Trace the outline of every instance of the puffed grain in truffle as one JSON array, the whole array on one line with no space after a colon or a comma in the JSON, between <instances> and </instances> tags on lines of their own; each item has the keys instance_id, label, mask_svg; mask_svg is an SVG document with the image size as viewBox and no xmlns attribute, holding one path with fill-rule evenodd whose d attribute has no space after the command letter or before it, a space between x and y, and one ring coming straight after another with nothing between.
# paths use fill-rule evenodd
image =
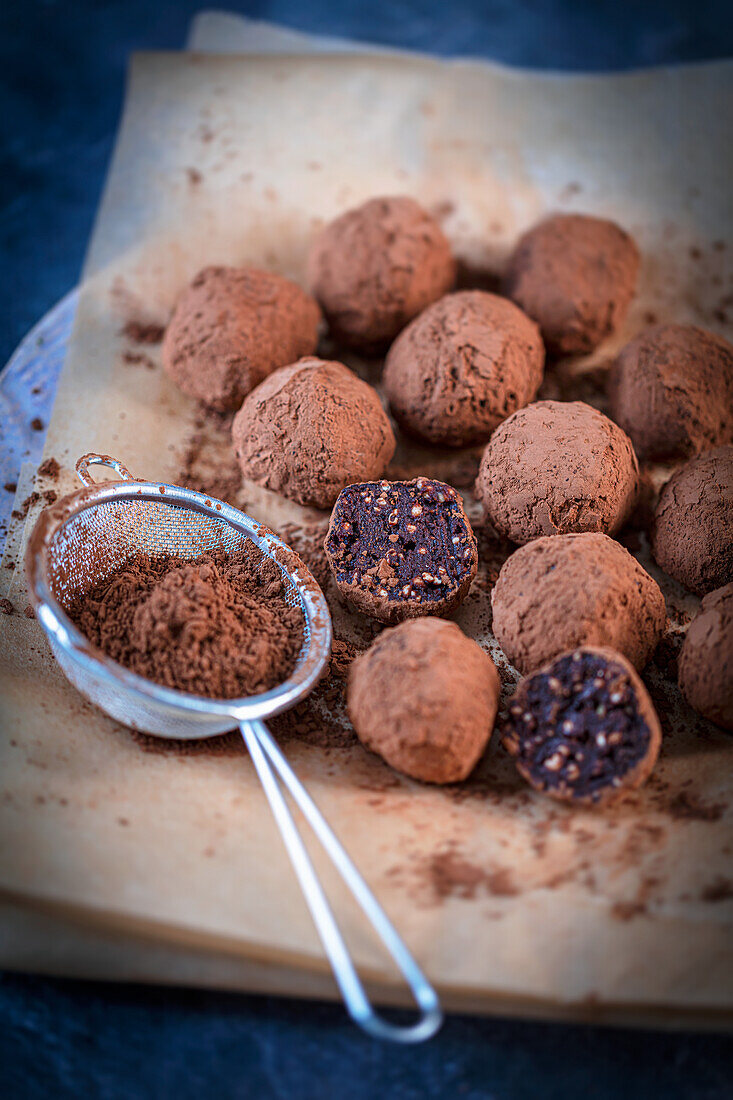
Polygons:
<instances>
[{"instance_id":1,"label":"puffed grain in truffle","mask_svg":"<svg viewBox=\"0 0 733 1100\"><path fill-rule=\"evenodd\" d=\"M632 238L613 222L584 214L552 215L523 235L510 259L504 282L504 289L508 296L539 324L548 351L557 354L577 354L591 352L623 322L635 291L640 255Z\"/></svg>"},{"instance_id":2,"label":"puffed grain in truffle","mask_svg":"<svg viewBox=\"0 0 733 1100\"><path fill-rule=\"evenodd\" d=\"M379 754L393 768L416 779L436 783L451 783L466 779L483 753L494 726L500 691L499 677L491 658L455 624L434 619L408 621L381 634L371 647L351 664L348 685L348 710L357 734L366 747Z\"/></svg>"},{"instance_id":3,"label":"puffed grain in truffle","mask_svg":"<svg viewBox=\"0 0 733 1100\"><path fill-rule=\"evenodd\" d=\"M729 731L733 732L733 582L708 594L702 601L701 610L688 628L680 655L678 667L678 682L684 697L693 708L705 717Z\"/></svg>"},{"instance_id":4,"label":"puffed grain in truffle","mask_svg":"<svg viewBox=\"0 0 733 1100\"><path fill-rule=\"evenodd\" d=\"M477 544L459 494L450 486L438 481L421 477L409 482L380 481L348 486L340 495L333 511L325 543L326 552L337 586L346 599L361 611L383 622L394 623L409 618L427 615L447 615L459 605L467 594L477 569Z\"/></svg>"},{"instance_id":5,"label":"puffed grain in truffle","mask_svg":"<svg viewBox=\"0 0 733 1100\"><path fill-rule=\"evenodd\" d=\"M339 493L347 484L379 476L389 463L395 448L394 434L375 390L341 363L310 357L275 371L246 398L233 423L232 434L235 453L244 476L301 504L324 508L332 506Z\"/></svg>"},{"instance_id":6,"label":"puffed grain in truffle","mask_svg":"<svg viewBox=\"0 0 733 1100\"><path fill-rule=\"evenodd\" d=\"M653 459L687 457L716 446L733 442L733 346L722 337L692 325L669 324L650 327L623 348L609 373L608 388L611 416L630 435L639 457Z\"/></svg>"},{"instance_id":7,"label":"puffed grain in truffle","mask_svg":"<svg viewBox=\"0 0 733 1100\"><path fill-rule=\"evenodd\" d=\"M309 282L312 292L321 304L334 337L344 344L367 351L382 350L419 311L452 288L455 277L455 265L450 246L437 222L409 197L385 197L373 199L335 219L324 228L313 243L309 259Z\"/></svg>"},{"instance_id":8,"label":"puffed grain in truffle","mask_svg":"<svg viewBox=\"0 0 733 1100\"><path fill-rule=\"evenodd\" d=\"M677 470L663 488L656 508L651 532L652 550L656 562L665 572L698 595L702 595L733 580L733 445L709 450L690 460Z\"/></svg>"},{"instance_id":9,"label":"puffed grain in truffle","mask_svg":"<svg viewBox=\"0 0 733 1100\"><path fill-rule=\"evenodd\" d=\"M560 800L583 805L605 805L618 800L629 790L640 787L647 779L657 759L661 743L661 726L647 691L632 665L619 652L606 648L583 647L560 656L521 682L509 705L509 718L503 729L503 744L514 758L518 772L536 789Z\"/></svg>"},{"instance_id":10,"label":"puffed grain in truffle","mask_svg":"<svg viewBox=\"0 0 733 1100\"><path fill-rule=\"evenodd\" d=\"M393 415L406 431L430 443L459 447L486 441L502 420L535 397L543 377L544 349L538 328L516 305L504 298L479 290L468 290L447 295L427 308L400 334L387 355L383 382Z\"/></svg>"},{"instance_id":11,"label":"puffed grain in truffle","mask_svg":"<svg viewBox=\"0 0 733 1100\"><path fill-rule=\"evenodd\" d=\"M656 647L666 624L665 601L657 584L626 549L603 533L582 533L539 538L519 548L503 565L492 593L493 631L511 663L525 675L564 651L583 646L607 646L622 652L638 670L644 667Z\"/></svg>"},{"instance_id":12,"label":"puffed grain in truffle","mask_svg":"<svg viewBox=\"0 0 733 1100\"><path fill-rule=\"evenodd\" d=\"M612 534L624 524L636 504L639 486L638 465L631 442L624 432L604 415L583 402L538 401L514 413L494 432L482 458L476 486L489 521L502 536L521 544L542 536L588 531Z\"/></svg>"},{"instance_id":13,"label":"puffed grain in truffle","mask_svg":"<svg viewBox=\"0 0 733 1100\"><path fill-rule=\"evenodd\" d=\"M296 284L281 276L254 268L209 267L202 270L179 298L164 337L162 348L162 366L185 393L217 411L233 411L240 407L245 396L272 371L316 350L321 315L317 303Z\"/></svg>"}]
</instances>

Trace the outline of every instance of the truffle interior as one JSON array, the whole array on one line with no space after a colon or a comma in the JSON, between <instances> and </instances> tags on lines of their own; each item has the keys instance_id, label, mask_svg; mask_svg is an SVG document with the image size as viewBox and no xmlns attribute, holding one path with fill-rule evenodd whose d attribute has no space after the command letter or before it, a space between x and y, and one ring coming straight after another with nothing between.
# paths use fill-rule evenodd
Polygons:
<instances>
[{"instance_id":1,"label":"truffle interior","mask_svg":"<svg viewBox=\"0 0 733 1100\"><path fill-rule=\"evenodd\" d=\"M569 792L580 798L597 798L608 786L620 786L624 775L637 766L647 753L651 737L650 730L639 709L635 688L626 669L598 654L578 651L560 658L546 671L536 673L528 679L522 700L510 704L510 716L503 743L533 784L543 790L553 789Z\"/></svg>"},{"instance_id":2,"label":"truffle interior","mask_svg":"<svg viewBox=\"0 0 733 1100\"><path fill-rule=\"evenodd\" d=\"M327 542L327 548L338 583L370 587L388 600L417 599L423 602L437 602L458 589L471 568L475 542L473 534L467 524L460 499L451 486L424 477L411 482L370 482L349 486L339 496Z\"/></svg>"}]
</instances>

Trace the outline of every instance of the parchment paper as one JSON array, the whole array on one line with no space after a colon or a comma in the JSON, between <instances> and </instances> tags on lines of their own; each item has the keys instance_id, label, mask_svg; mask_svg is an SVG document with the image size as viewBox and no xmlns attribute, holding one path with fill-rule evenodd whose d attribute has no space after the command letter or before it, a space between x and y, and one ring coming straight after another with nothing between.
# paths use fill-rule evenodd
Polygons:
<instances>
[{"instance_id":1,"label":"parchment paper","mask_svg":"<svg viewBox=\"0 0 733 1100\"><path fill-rule=\"evenodd\" d=\"M534 77L489 66L392 58L224 58L151 55L135 58L118 147L89 254L75 333L49 434L47 452L69 465L87 449L117 454L139 476L175 480L196 412L156 368L156 349L133 347L119 331L129 319L165 322L176 294L202 264L216 262L257 262L302 280L307 243L319 221L375 193L410 192L439 214L466 267L495 273L520 230L550 209L579 209L615 217L636 236L644 256L641 291L625 329L589 363L559 366L547 384L567 390L650 318L696 320L725 332L730 273L731 210L725 136L731 132L730 66L719 64L614 77ZM725 1015L732 1001L731 740L691 715L657 667L647 674L666 725L664 753L650 784L615 812L569 811L525 790L495 744L467 787L441 791L398 777L357 745L328 747L287 740L289 756L440 989L481 1002L565 1006L581 1013L592 1004ZM3 787L0 797L0 886L17 897L77 907L109 927L295 967L318 967L321 952L243 749L225 741L219 755L143 751L127 732L83 703L54 667L38 625L11 615L2 635ZM319 518L246 485L238 502L273 526ZM345 924L360 963L383 985L392 980L361 922L345 907ZM459 616L460 625L491 648L487 572ZM336 606L336 632L365 643L368 627ZM666 582L668 601L677 623L692 609L680 590ZM23 607L22 579L16 569L10 597ZM226 447L215 438L210 454L226 464ZM374 367L352 363L372 378ZM400 461L418 458L402 447Z\"/></svg>"}]
</instances>

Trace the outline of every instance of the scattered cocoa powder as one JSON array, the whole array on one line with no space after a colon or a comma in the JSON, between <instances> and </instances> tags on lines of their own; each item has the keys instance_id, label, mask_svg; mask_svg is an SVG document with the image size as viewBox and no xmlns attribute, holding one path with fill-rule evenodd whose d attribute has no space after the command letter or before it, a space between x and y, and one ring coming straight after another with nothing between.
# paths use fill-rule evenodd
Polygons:
<instances>
[{"instance_id":1,"label":"scattered cocoa powder","mask_svg":"<svg viewBox=\"0 0 733 1100\"><path fill-rule=\"evenodd\" d=\"M438 899L454 896L470 899L474 898L479 888L483 886L485 877L483 870L462 857L451 847L435 854L430 861L430 879L433 892Z\"/></svg>"},{"instance_id":2,"label":"scattered cocoa powder","mask_svg":"<svg viewBox=\"0 0 733 1100\"><path fill-rule=\"evenodd\" d=\"M29 511L41 498L40 494L36 491L32 491L23 501L18 508L13 510L11 513L12 518L18 520L25 519Z\"/></svg>"},{"instance_id":3,"label":"scattered cocoa powder","mask_svg":"<svg viewBox=\"0 0 733 1100\"><path fill-rule=\"evenodd\" d=\"M132 341L139 344L157 344L161 342L165 331L165 327L159 324L132 319L128 319L125 323L119 333Z\"/></svg>"},{"instance_id":4,"label":"scattered cocoa powder","mask_svg":"<svg viewBox=\"0 0 733 1100\"><path fill-rule=\"evenodd\" d=\"M30 422L30 426L32 430L37 431L43 431L45 426L44 423L40 417L34 417Z\"/></svg>"},{"instance_id":5,"label":"scattered cocoa powder","mask_svg":"<svg viewBox=\"0 0 733 1100\"><path fill-rule=\"evenodd\" d=\"M308 698L286 713L276 716L270 723L271 730L282 744L290 740L300 741L322 748L349 748L359 743L346 712L346 685L349 668L352 662L361 651L346 639L334 638L329 667L324 677Z\"/></svg>"},{"instance_id":6,"label":"scattered cocoa powder","mask_svg":"<svg viewBox=\"0 0 733 1100\"><path fill-rule=\"evenodd\" d=\"M153 558L140 553L84 594L77 595L66 613L80 630L109 657L138 674L170 688L218 699L237 698L265 692L285 680L293 669L302 643L303 618L300 610L285 603L282 576L277 566L250 544L235 552L213 549L188 562L168 555Z\"/></svg>"},{"instance_id":7,"label":"scattered cocoa powder","mask_svg":"<svg viewBox=\"0 0 733 1100\"><path fill-rule=\"evenodd\" d=\"M19 507L11 512L12 519L21 520L26 518L31 508L35 506L42 499L47 506L53 503L58 499L58 493L54 490L45 490L42 494L34 490L25 498Z\"/></svg>"},{"instance_id":8,"label":"scattered cocoa powder","mask_svg":"<svg viewBox=\"0 0 733 1100\"><path fill-rule=\"evenodd\" d=\"M733 881L719 876L702 889L701 900L708 902L717 902L727 900L733 898Z\"/></svg>"},{"instance_id":9,"label":"scattered cocoa powder","mask_svg":"<svg viewBox=\"0 0 733 1100\"><path fill-rule=\"evenodd\" d=\"M60 473L61 468L56 458L52 457L49 457L42 462L38 469L38 474L43 477L53 480L57 479Z\"/></svg>"},{"instance_id":10,"label":"scattered cocoa powder","mask_svg":"<svg viewBox=\"0 0 733 1100\"><path fill-rule=\"evenodd\" d=\"M10 481L4 484L4 490L10 493L15 493L17 490L17 483Z\"/></svg>"},{"instance_id":11,"label":"scattered cocoa powder","mask_svg":"<svg viewBox=\"0 0 733 1100\"><path fill-rule=\"evenodd\" d=\"M242 477L231 446L231 414L221 414L201 406L195 415L192 430L185 442L176 483L235 505L239 503L238 498L242 485Z\"/></svg>"},{"instance_id":12,"label":"scattered cocoa powder","mask_svg":"<svg viewBox=\"0 0 733 1100\"><path fill-rule=\"evenodd\" d=\"M670 800L667 808L672 817L678 820L682 819L715 822L721 818L725 810L725 805L721 803L708 804L703 802L695 795L682 790Z\"/></svg>"},{"instance_id":13,"label":"scattered cocoa powder","mask_svg":"<svg viewBox=\"0 0 733 1100\"><path fill-rule=\"evenodd\" d=\"M122 360L125 364L132 365L140 365L151 371L156 367L154 361L146 353L127 350L122 353Z\"/></svg>"},{"instance_id":14,"label":"scattered cocoa powder","mask_svg":"<svg viewBox=\"0 0 733 1100\"><path fill-rule=\"evenodd\" d=\"M668 681L675 682L677 677L677 665L680 652L685 636L679 631L669 627L662 637L652 658L654 663Z\"/></svg>"},{"instance_id":15,"label":"scattered cocoa powder","mask_svg":"<svg viewBox=\"0 0 733 1100\"><path fill-rule=\"evenodd\" d=\"M612 916L621 921L625 922L643 914L647 911L647 907L645 903L640 901L619 901L614 903L611 909Z\"/></svg>"},{"instance_id":16,"label":"scattered cocoa powder","mask_svg":"<svg viewBox=\"0 0 733 1100\"><path fill-rule=\"evenodd\" d=\"M441 901L449 897L457 897L465 899L473 899L480 893L488 894L496 897L513 897L521 892L508 868L497 867L487 870L470 862L457 850L454 844L448 844L445 848L433 854L429 859L425 868L430 891L436 901Z\"/></svg>"},{"instance_id":17,"label":"scattered cocoa powder","mask_svg":"<svg viewBox=\"0 0 733 1100\"><path fill-rule=\"evenodd\" d=\"M2 598L0 601L0 612L6 615L9 615L13 614L15 609L14 606L10 600L6 598Z\"/></svg>"},{"instance_id":18,"label":"scattered cocoa powder","mask_svg":"<svg viewBox=\"0 0 733 1100\"><path fill-rule=\"evenodd\" d=\"M424 476L443 481L459 489L472 488L476 479L483 451L483 447L450 451L436 447L419 451L417 455L403 456L398 460L391 462L385 476L391 480L409 481L419 476Z\"/></svg>"}]
</instances>

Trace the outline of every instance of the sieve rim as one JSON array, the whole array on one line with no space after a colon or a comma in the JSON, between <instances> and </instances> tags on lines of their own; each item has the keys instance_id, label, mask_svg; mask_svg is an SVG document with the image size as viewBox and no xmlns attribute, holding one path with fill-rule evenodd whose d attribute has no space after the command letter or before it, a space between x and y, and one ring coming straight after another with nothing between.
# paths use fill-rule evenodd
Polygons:
<instances>
[{"instance_id":1,"label":"sieve rim","mask_svg":"<svg viewBox=\"0 0 733 1100\"><path fill-rule=\"evenodd\" d=\"M42 510L26 547L25 564L31 602L37 617L49 639L89 673L169 712L229 717L241 722L265 718L287 710L309 694L321 678L330 656L332 637L332 622L325 596L310 571L297 554L265 525L227 503L207 494L162 482L124 480L91 485L74 492ZM71 621L52 593L47 571L48 549L55 536L81 512L101 504L125 499L146 501L182 508L228 522L275 562L285 576L290 578L297 589L310 637L307 655L286 680L268 692L226 700L191 694L157 684L115 662L89 640Z\"/></svg>"}]
</instances>

